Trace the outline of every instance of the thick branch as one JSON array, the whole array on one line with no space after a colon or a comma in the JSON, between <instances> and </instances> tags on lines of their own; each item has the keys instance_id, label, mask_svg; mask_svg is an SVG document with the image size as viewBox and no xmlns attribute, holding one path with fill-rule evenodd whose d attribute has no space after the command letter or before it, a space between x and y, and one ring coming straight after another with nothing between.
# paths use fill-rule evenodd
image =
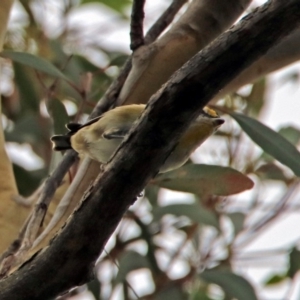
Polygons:
<instances>
[{"instance_id":1,"label":"thick branch","mask_svg":"<svg viewBox=\"0 0 300 300\"><path fill-rule=\"evenodd\" d=\"M103 173L98 178L83 199L81 207L76 210L66 226L47 248L29 261L20 269L0 283L0 300L43 299L48 299L76 285L80 285L91 278L94 264L106 242L115 229L123 215L149 180L154 176L175 144L179 137L212 97L240 72L296 27L300 22L300 2L296 0L285 1L277 0L268 3L244 19L240 24L224 34L210 46L195 56L175 74L165 86L154 96L137 125L133 128L115 155L113 160L108 163Z\"/></svg>"}]
</instances>

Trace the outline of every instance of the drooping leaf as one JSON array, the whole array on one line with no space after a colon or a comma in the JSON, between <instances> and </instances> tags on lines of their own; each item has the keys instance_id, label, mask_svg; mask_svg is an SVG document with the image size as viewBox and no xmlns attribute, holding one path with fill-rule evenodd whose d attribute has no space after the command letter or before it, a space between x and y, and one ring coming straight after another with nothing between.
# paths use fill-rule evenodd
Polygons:
<instances>
[{"instance_id":1,"label":"drooping leaf","mask_svg":"<svg viewBox=\"0 0 300 300\"><path fill-rule=\"evenodd\" d=\"M39 123L39 117L34 114L30 113L26 114L25 114L16 121L12 131L5 132L5 137L6 141L8 141L20 143L31 143L29 144L40 143L45 138L44 136L44 132L42 127Z\"/></svg>"},{"instance_id":2,"label":"drooping leaf","mask_svg":"<svg viewBox=\"0 0 300 300\"><path fill-rule=\"evenodd\" d=\"M231 168L211 165L197 164L189 164L178 169L158 176L153 181L153 183L161 187L173 190L187 192L196 194L200 196L207 195L220 195L225 196L235 194L253 188L253 181L249 178L236 170Z\"/></svg>"},{"instance_id":3,"label":"drooping leaf","mask_svg":"<svg viewBox=\"0 0 300 300\"><path fill-rule=\"evenodd\" d=\"M292 126L287 126L279 129L278 133L282 135L285 138L291 143L294 145L296 145L300 140L300 130Z\"/></svg>"},{"instance_id":4,"label":"drooping leaf","mask_svg":"<svg viewBox=\"0 0 300 300\"><path fill-rule=\"evenodd\" d=\"M199 203L195 204L175 204L159 207L155 207L153 210L153 215L155 220L159 220L163 216L167 214L171 214L177 216L185 216L197 223L202 224L211 225L219 230L219 222L217 216L211 211L205 208Z\"/></svg>"},{"instance_id":5,"label":"drooping leaf","mask_svg":"<svg viewBox=\"0 0 300 300\"><path fill-rule=\"evenodd\" d=\"M252 116L257 116L262 108L265 102L266 84L266 80L263 78L253 84L252 89L250 93L246 98L246 99L248 103L248 107Z\"/></svg>"},{"instance_id":6,"label":"drooping leaf","mask_svg":"<svg viewBox=\"0 0 300 300\"><path fill-rule=\"evenodd\" d=\"M54 127L53 125L54 133L57 134L62 134L66 131L65 126L69 121L69 117L67 113L66 109L63 103L59 100L55 98L52 98L48 100L48 104L47 106L48 112L52 118Z\"/></svg>"},{"instance_id":7,"label":"drooping leaf","mask_svg":"<svg viewBox=\"0 0 300 300\"><path fill-rule=\"evenodd\" d=\"M96 300L101 300L100 295L101 290L101 286L100 282L96 279L93 280L88 283L87 284L88 289L93 295L95 299Z\"/></svg>"},{"instance_id":8,"label":"drooping leaf","mask_svg":"<svg viewBox=\"0 0 300 300\"><path fill-rule=\"evenodd\" d=\"M298 176L300 176L300 154L294 145L291 144L288 140L283 137L278 133L254 119L244 115L236 113L231 113L231 116L237 121L244 131L248 134L250 138L266 152L271 155L276 159L283 164L287 166Z\"/></svg>"},{"instance_id":9,"label":"drooping leaf","mask_svg":"<svg viewBox=\"0 0 300 300\"><path fill-rule=\"evenodd\" d=\"M287 275L291 278L293 278L295 275L300 269L300 251L295 248L294 247L289 255L289 268L287 272Z\"/></svg>"},{"instance_id":10,"label":"drooping leaf","mask_svg":"<svg viewBox=\"0 0 300 300\"><path fill-rule=\"evenodd\" d=\"M183 288L181 288L181 285L176 284L172 283L174 284L169 284L169 285L164 287L160 292L158 292L154 299L155 300L164 300L168 299L177 300L187 299L187 296Z\"/></svg>"},{"instance_id":11,"label":"drooping leaf","mask_svg":"<svg viewBox=\"0 0 300 300\"><path fill-rule=\"evenodd\" d=\"M131 3L131 1L127 0L82 0L81 2L82 4L89 3L100 3L105 5L109 7L114 10L118 11L118 12L122 13L124 8L128 7Z\"/></svg>"},{"instance_id":12,"label":"drooping leaf","mask_svg":"<svg viewBox=\"0 0 300 300\"><path fill-rule=\"evenodd\" d=\"M151 204L151 205L156 206L157 204L159 189L159 187L154 185L147 185L144 192L145 193L145 197L148 199Z\"/></svg>"},{"instance_id":13,"label":"drooping leaf","mask_svg":"<svg viewBox=\"0 0 300 300\"><path fill-rule=\"evenodd\" d=\"M149 262L146 257L134 251L125 251L121 256L119 262L119 268L118 273L115 279L116 283L124 282L128 273L134 270L135 270L143 268L150 268L150 266Z\"/></svg>"},{"instance_id":14,"label":"drooping leaf","mask_svg":"<svg viewBox=\"0 0 300 300\"><path fill-rule=\"evenodd\" d=\"M234 212L236 213L232 213L228 214L228 216L231 220L234 227L234 230L236 236L240 231L242 231L244 227L245 216L244 214L239 212Z\"/></svg>"},{"instance_id":15,"label":"drooping leaf","mask_svg":"<svg viewBox=\"0 0 300 300\"><path fill-rule=\"evenodd\" d=\"M233 298L239 300L257 300L257 297L253 288L248 281L244 278L229 271L221 270L208 270L200 274L200 278L204 280L209 283L213 283L219 285L230 299Z\"/></svg>"},{"instance_id":16,"label":"drooping leaf","mask_svg":"<svg viewBox=\"0 0 300 300\"><path fill-rule=\"evenodd\" d=\"M279 180L284 181L287 179L283 172L283 170L275 164L273 163L267 163L265 164L260 166L255 172L257 174L263 179Z\"/></svg>"},{"instance_id":17,"label":"drooping leaf","mask_svg":"<svg viewBox=\"0 0 300 300\"><path fill-rule=\"evenodd\" d=\"M190 296L189 300L214 300L208 296L206 292L202 290L199 290L195 292Z\"/></svg>"},{"instance_id":18,"label":"drooping leaf","mask_svg":"<svg viewBox=\"0 0 300 300\"><path fill-rule=\"evenodd\" d=\"M124 53L116 52L109 52L108 54L110 58L110 65L113 66L119 66L119 67L123 66L126 61L128 57L128 55Z\"/></svg>"},{"instance_id":19,"label":"drooping leaf","mask_svg":"<svg viewBox=\"0 0 300 300\"><path fill-rule=\"evenodd\" d=\"M23 52L18 52L7 50L6 50L1 53L1 56L5 58L9 58L13 61L30 67L36 70L41 71L49 75L59 78L63 79L67 79L65 75L58 69L52 64L48 61L42 58L29 53Z\"/></svg>"},{"instance_id":20,"label":"drooping leaf","mask_svg":"<svg viewBox=\"0 0 300 300\"><path fill-rule=\"evenodd\" d=\"M283 281L287 279L287 274L285 273L286 274L282 274L278 275L280 274L273 275L265 281L265 285L275 285L282 282Z\"/></svg>"},{"instance_id":21,"label":"drooping leaf","mask_svg":"<svg viewBox=\"0 0 300 300\"><path fill-rule=\"evenodd\" d=\"M42 178L47 175L47 171L44 169L37 170L33 171L29 171L18 165L14 164L13 165L13 169L17 184L20 195L24 196L28 196L35 191L38 187L40 183Z\"/></svg>"},{"instance_id":22,"label":"drooping leaf","mask_svg":"<svg viewBox=\"0 0 300 300\"><path fill-rule=\"evenodd\" d=\"M17 89L19 94L22 113L26 110L37 112L39 111L40 97L38 91L38 87L31 71L28 67L18 63L14 63L13 68L14 66L14 77Z\"/></svg>"}]
</instances>

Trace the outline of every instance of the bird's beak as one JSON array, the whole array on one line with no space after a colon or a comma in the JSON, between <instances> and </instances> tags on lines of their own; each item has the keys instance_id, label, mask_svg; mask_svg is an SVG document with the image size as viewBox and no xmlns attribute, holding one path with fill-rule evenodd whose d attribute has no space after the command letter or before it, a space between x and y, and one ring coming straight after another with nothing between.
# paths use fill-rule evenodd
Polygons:
<instances>
[{"instance_id":1,"label":"bird's beak","mask_svg":"<svg viewBox=\"0 0 300 300\"><path fill-rule=\"evenodd\" d=\"M214 122L215 127L218 128L225 122L225 120L218 118L219 119L215 119Z\"/></svg>"}]
</instances>

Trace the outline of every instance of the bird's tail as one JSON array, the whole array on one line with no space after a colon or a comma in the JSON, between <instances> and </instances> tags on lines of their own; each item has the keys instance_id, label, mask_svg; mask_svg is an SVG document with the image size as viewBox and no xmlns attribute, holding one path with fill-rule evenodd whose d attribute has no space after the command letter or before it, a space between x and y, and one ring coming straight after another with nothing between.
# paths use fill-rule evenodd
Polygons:
<instances>
[{"instance_id":1,"label":"bird's tail","mask_svg":"<svg viewBox=\"0 0 300 300\"><path fill-rule=\"evenodd\" d=\"M61 151L65 150L72 149L71 145L71 141L70 140L71 136L67 135L55 135L51 137L51 140L53 144L53 150L57 151Z\"/></svg>"}]
</instances>

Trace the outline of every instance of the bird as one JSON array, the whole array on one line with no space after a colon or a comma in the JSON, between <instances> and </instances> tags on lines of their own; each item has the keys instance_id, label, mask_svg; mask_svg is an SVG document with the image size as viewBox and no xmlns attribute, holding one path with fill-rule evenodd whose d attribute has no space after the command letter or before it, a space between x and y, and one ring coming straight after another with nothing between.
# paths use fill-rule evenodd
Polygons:
<instances>
[{"instance_id":1,"label":"bird","mask_svg":"<svg viewBox=\"0 0 300 300\"><path fill-rule=\"evenodd\" d=\"M68 133L63 135L55 135L50 138L53 144L53 150L58 151L62 151L70 149L74 149L80 155L86 155L92 159L105 164L110 158L131 128L137 121L146 107L144 104L132 104L117 107L104 113L100 116L90 120L86 124L71 123L67 124ZM164 173L178 168L185 164L193 152L211 135L216 132L219 127L225 122L220 118L216 111L208 107L204 107L202 111L196 119L188 128L179 140L178 144L175 147L159 170L159 173Z\"/></svg>"}]
</instances>

